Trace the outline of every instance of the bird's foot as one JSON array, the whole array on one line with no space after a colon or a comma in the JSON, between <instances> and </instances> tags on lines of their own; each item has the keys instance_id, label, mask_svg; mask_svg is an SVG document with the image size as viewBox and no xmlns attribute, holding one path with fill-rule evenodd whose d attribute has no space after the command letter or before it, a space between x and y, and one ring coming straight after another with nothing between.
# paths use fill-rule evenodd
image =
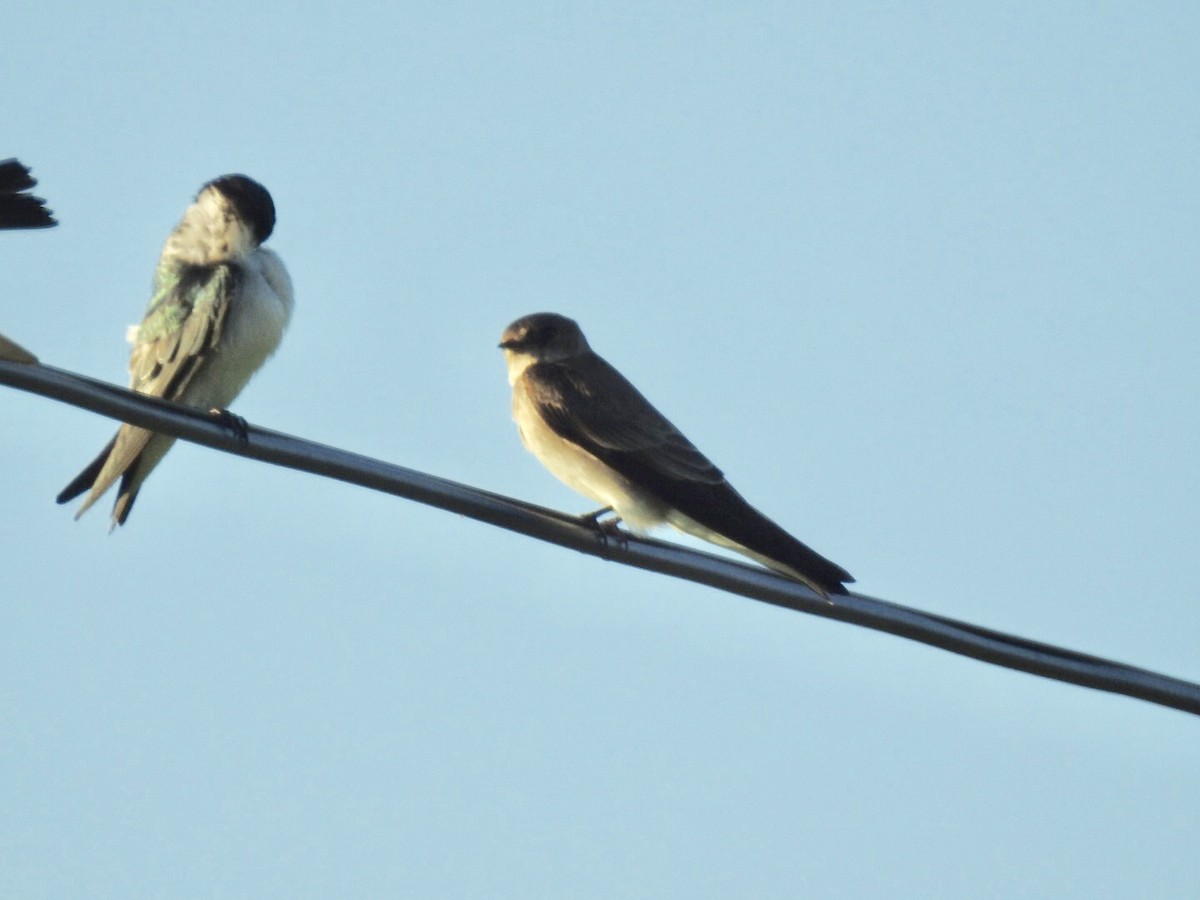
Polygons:
<instances>
[{"instance_id":1,"label":"bird's foot","mask_svg":"<svg viewBox=\"0 0 1200 900\"><path fill-rule=\"evenodd\" d=\"M628 534L618 527L621 521L620 516L616 515L611 507L605 507L590 513L583 514L578 517L581 522L591 528L602 542L606 543L611 539L616 541L618 545L624 548L628 546ZM603 518L610 515L611 513L611 518Z\"/></svg>"},{"instance_id":2,"label":"bird's foot","mask_svg":"<svg viewBox=\"0 0 1200 900\"><path fill-rule=\"evenodd\" d=\"M215 418L218 424L224 429L234 435L242 446L249 445L249 425L244 418L226 409L213 408L209 410L209 415Z\"/></svg>"},{"instance_id":3,"label":"bird's foot","mask_svg":"<svg viewBox=\"0 0 1200 900\"><path fill-rule=\"evenodd\" d=\"M586 524L599 527L601 523L600 520L605 516L613 512L613 509L610 505L591 512L579 515L578 518ZM616 521L619 521L619 517L617 517Z\"/></svg>"}]
</instances>

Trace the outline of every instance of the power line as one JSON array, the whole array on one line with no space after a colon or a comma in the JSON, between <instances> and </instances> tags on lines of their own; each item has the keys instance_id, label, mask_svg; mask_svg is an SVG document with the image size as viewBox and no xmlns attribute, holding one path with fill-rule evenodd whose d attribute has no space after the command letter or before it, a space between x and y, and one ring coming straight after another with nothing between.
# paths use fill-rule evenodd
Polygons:
<instances>
[{"instance_id":1,"label":"power line","mask_svg":"<svg viewBox=\"0 0 1200 900\"><path fill-rule=\"evenodd\" d=\"M1200 685L1142 669L857 594L838 595L830 603L796 581L747 564L665 542L598 530L594 522L399 466L254 426L247 426L246 436L233 433L209 414L52 367L6 360L0 353L0 383L227 452L353 484L423 503L590 555L706 585L763 602L888 633L1004 667L1086 687L1122 694L1200 716Z\"/></svg>"}]
</instances>

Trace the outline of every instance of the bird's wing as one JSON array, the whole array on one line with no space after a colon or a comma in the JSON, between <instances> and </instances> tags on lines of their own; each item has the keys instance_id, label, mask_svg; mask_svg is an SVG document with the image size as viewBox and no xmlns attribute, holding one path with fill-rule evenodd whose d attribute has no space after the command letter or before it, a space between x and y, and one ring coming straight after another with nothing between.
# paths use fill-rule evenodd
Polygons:
<instances>
[{"instance_id":1,"label":"bird's wing","mask_svg":"<svg viewBox=\"0 0 1200 900\"><path fill-rule=\"evenodd\" d=\"M20 192L36 185L36 180L32 178L29 168L13 157L5 160L0 160L0 194L8 194Z\"/></svg>"},{"instance_id":2,"label":"bird's wing","mask_svg":"<svg viewBox=\"0 0 1200 900\"><path fill-rule=\"evenodd\" d=\"M700 530L676 522L684 530L749 553L767 564L783 564L785 570L819 592L845 593L842 583L854 580L845 570L816 553L754 508L725 480L723 474L629 383L601 358L593 354L564 364L538 363L526 369L527 388L545 422L558 435L582 448L640 487L652 493L700 526Z\"/></svg>"},{"instance_id":3,"label":"bird's wing","mask_svg":"<svg viewBox=\"0 0 1200 900\"><path fill-rule=\"evenodd\" d=\"M537 363L524 372L529 393L542 417L554 432L622 472L631 466L638 470L640 483L647 478L714 484L724 483L723 473L616 370L595 354L574 358L570 363Z\"/></svg>"},{"instance_id":4,"label":"bird's wing","mask_svg":"<svg viewBox=\"0 0 1200 900\"><path fill-rule=\"evenodd\" d=\"M145 394L168 399L177 399L219 342L229 309L231 297L237 286L238 272L232 264L224 263L212 266L187 265L171 267L161 273L147 312L134 337L130 361L131 388Z\"/></svg>"},{"instance_id":5,"label":"bird's wing","mask_svg":"<svg viewBox=\"0 0 1200 900\"><path fill-rule=\"evenodd\" d=\"M156 291L143 321L137 328L130 360L131 388L144 394L176 401L218 345L239 275L238 270L228 263L214 266L182 266L160 271ZM148 430L127 425L121 428L91 490L91 497L97 497L138 458L154 434Z\"/></svg>"},{"instance_id":6,"label":"bird's wing","mask_svg":"<svg viewBox=\"0 0 1200 900\"><path fill-rule=\"evenodd\" d=\"M45 208L41 198L23 192L35 186L37 182L31 175L27 167L15 159L0 160L0 229L31 229L51 227L57 224L50 211Z\"/></svg>"}]
</instances>

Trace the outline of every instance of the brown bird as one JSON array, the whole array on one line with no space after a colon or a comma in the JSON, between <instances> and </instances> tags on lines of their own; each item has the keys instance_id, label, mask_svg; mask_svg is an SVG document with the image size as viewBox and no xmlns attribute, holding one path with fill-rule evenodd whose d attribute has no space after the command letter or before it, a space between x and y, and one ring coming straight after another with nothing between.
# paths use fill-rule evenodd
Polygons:
<instances>
[{"instance_id":1,"label":"brown bird","mask_svg":"<svg viewBox=\"0 0 1200 900\"><path fill-rule=\"evenodd\" d=\"M577 491L610 509L637 533L666 522L681 531L744 554L803 583L822 596L847 593L844 584L855 581L848 572L803 544L755 509L728 483L722 472L616 370L590 348L576 321L554 313L538 313L518 319L504 331L500 346L505 352L513 398L513 414L525 446L558 478Z\"/></svg>"}]
</instances>

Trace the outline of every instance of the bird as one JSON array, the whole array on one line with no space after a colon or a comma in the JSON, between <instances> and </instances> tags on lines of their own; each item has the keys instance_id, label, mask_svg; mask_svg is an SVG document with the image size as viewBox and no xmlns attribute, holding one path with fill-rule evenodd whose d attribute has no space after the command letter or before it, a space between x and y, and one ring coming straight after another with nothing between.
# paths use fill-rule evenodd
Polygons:
<instances>
[{"instance_id":1,"label":"bird","mask_svg":"<svg viewBox=\"0 0 1200 900\"><path fill-rule=\"evenodd\" d=\"M750 505L715 466L617 370L592 350L577 322L557 313L536 313L517 319L504 330L499 346L504 352L512 395L512 410L523 444L557 479L606 508L585 518L593 520L610 510L637 534L663 524L747 556L806 585L823 598L846 593L845 584L855 581L847 571L809 548Z\"/></svg>"},{"instance_id":2,"label":"bird","mask_svg":"<svg viewBox=\"0 0 1200 900\"><path fill-rule=\"evenodd\" d=\"M0 334L0 360L29 365L38 363L38 358L33 354L17 343Z\"/></svg>"},{"instance_id":3,"label":"bird","mask_svg":"<svg viewBox=\"0 0 1200 900\"><path fill-rule=\"evenodd\" d=\"M263 245L274 229L277 214L270 193L258 182L242 174L228 174L205 183L164 244L154 276L151 299L141 324L128 328L127 339L132 345L129 367L131 390L231 417L225 409L278 346L291 317L294 303L293 286L281 258ZM55 499L64 504L88 492L75 516L76 520L120 478L119 490L112 509L110 531L126 521L144 481L176 439L125 423L99 454Z\"/></svg>"},{"instance_id":4,"label":"bird","mask_svg":"<svg viewBox=\"0 0 1200 900\"><path fill-rule=\"evenodd\" d=\"M45 200L25 192L34 187L38 182L31 176L29 168L14 158L0 160L0 229L8 230L48 228L58 224L51 212L44 207Z\"/></svg>"}]
</instances>

